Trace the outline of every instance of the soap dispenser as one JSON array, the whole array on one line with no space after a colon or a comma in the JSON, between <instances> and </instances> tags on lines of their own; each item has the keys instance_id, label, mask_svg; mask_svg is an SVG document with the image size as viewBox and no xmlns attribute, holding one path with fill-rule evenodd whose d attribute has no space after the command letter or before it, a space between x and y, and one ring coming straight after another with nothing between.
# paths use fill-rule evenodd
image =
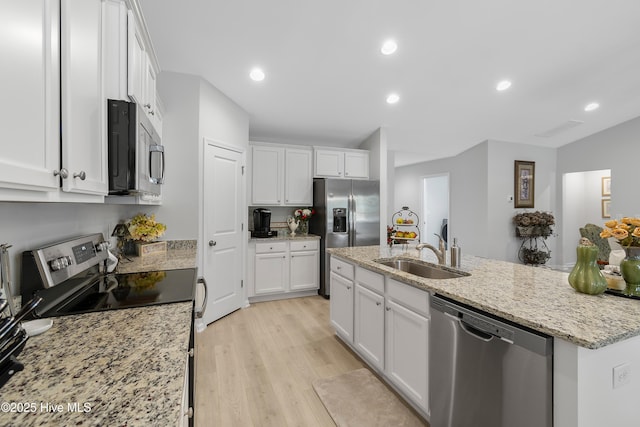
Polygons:
<instances>
[{"instance_id":1,"label":"soap dispenser","mask_svg":"<svg viewBox=\"0 0 640 427\"><path fill-rule=\"evenodd\" d=\"M461 264L461 250L459 246L457 244L457 238L453 238L453 244L450 249L450 251L451 267L456 268L460 268Z\"/></svg>"}]
</instances>

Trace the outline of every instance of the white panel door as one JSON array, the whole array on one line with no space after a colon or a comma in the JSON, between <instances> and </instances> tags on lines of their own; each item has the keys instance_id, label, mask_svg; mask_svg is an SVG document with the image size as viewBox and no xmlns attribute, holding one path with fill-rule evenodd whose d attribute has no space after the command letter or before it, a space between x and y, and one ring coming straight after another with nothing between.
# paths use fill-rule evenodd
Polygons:
<instances>
[{"instance_id":1,"label":"white panel door","mask_svg":"<svg viewBox=\"0 0 640 427\"><path fill-rule=\"evenodd\" d=\"M102 9L103 5L101 0L63 0L61 4L61 111L62 165L70 174L63 181L63 191L106 195L108 191L107 170L107 156L105 124L105 102L102 75Z\"/></svg>"},{"instance_id":2,"label":"white panel door","mask_svg":"<svg viewBox=\"0 0 640 427\"><path fill-rule=\"evenodd\" d=\"M3 2L0 17L0 55L2 62L0 73L3 100L0 104L0 128L2 132L0 143L0 186L38 190L59 190L59 178L52 173L60 167L59 116L59 2L46 0L36 1L16 1Z\"/></svg>"},{"instance_id":3,"label":"white panel door","mask_svg":"<svg viewBox=\"0 0 640 427\"><path fill-rule=\"evenodd\" d=\"M204 324L208 324L241 307L242 301L242 261L243 257L242 232L242 219L246 214L243 209L242 186L242 153L223 148L207 143L205 147L204 173L203 228L203 274L208 285L208 298L203 317Z\"/></svg>"}]
</instances>

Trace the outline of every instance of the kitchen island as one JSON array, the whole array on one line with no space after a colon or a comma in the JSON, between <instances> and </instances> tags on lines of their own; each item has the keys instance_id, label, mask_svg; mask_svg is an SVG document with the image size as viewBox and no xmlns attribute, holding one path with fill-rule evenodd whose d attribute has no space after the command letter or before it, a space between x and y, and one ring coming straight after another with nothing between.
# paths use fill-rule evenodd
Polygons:
<instances>
[{"instance_id":1,"label":"kitchen island","mask_svg":"<svg viewBox=\"0 0 640 427\"><path fill-rule=\"evenodd\" d=\"M182 411L193 307L193 301L103 311L52 318L53 328L40 335L30 337L18 359L24 366L24 370L15 374L0 390L3 405L0 412L0 426L52 426L71 425L94 426L123 426L178 425L183 415ZM125 259L118 266L117 273L125 273L192 268L196 266L196 241L170 241L167 253Z\"/></svg>"},{"instance_id":2,"label":"kitchen island","mask_svg":"<svg viewBox=\"0 0 640 427\"><path fill-rule=\"evenodd\" d=\"M463 255L461 270L468 272L471 276L442 280L425 279L376 263L375 259L404 256L437 263L432 251L403 250L399 248L365 247L330 249L331 255L421 290L446 296L454 300L544 333L554 337L554 425L558 427L586 427L608 425L636 427L639 421L635 407L635 396L640 395L640 382L634 377L640 370L640 302L606 294L594 296L577 293L567 283L568 274L543 268ZM629 382L613 387L613 369L626 364L631 375Z\"/></svg>"}]
</instances>

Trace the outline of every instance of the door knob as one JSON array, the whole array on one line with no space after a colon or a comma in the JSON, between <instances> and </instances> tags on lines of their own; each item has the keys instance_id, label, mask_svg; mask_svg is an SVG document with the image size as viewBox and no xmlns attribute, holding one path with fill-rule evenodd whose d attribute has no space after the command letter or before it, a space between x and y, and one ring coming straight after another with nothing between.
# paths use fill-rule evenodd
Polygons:
<instances>
[{"instance_id":1,"label":"door knob","mask_svg":"<svg viewBox=\"0 0 640 427\"><path fill-rule=\"evenodd\" d=\"M73 174L73 178L81 178L79 179L84 180L86 179L86 175L85 171L80 171L80 173L75 173Z\"/></svg>"},{"instance_id":2,"label":"door knob","mask_svg":"<svg viewBox=\"0 0 640 427\"><path fill-rule=\"evenodd\" d=\"M216 245L217 243L216 241L210 240L208 244L212 247Z\"/></svg>"}]
</instances>

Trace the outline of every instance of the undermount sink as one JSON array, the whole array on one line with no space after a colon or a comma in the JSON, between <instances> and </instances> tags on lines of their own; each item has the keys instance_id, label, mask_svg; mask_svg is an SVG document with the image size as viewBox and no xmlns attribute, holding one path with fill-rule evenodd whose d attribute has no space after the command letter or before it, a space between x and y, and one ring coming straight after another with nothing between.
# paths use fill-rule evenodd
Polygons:
<instances>
[{"instance_id":1,"label":"undermount sink","mask_svg":"<svg viewBox=\"0 0 640 427\"><path fill-rule=\"evenodd\" d=\"M450 279L470 276L470 274L462 271L458 271L447 268L447 267L431 264L417 260L398 258L393 258L391 259L384 259L374 260L378 263L411 274L421 277L431 279Z\"/></svg>"}]
</instances>

